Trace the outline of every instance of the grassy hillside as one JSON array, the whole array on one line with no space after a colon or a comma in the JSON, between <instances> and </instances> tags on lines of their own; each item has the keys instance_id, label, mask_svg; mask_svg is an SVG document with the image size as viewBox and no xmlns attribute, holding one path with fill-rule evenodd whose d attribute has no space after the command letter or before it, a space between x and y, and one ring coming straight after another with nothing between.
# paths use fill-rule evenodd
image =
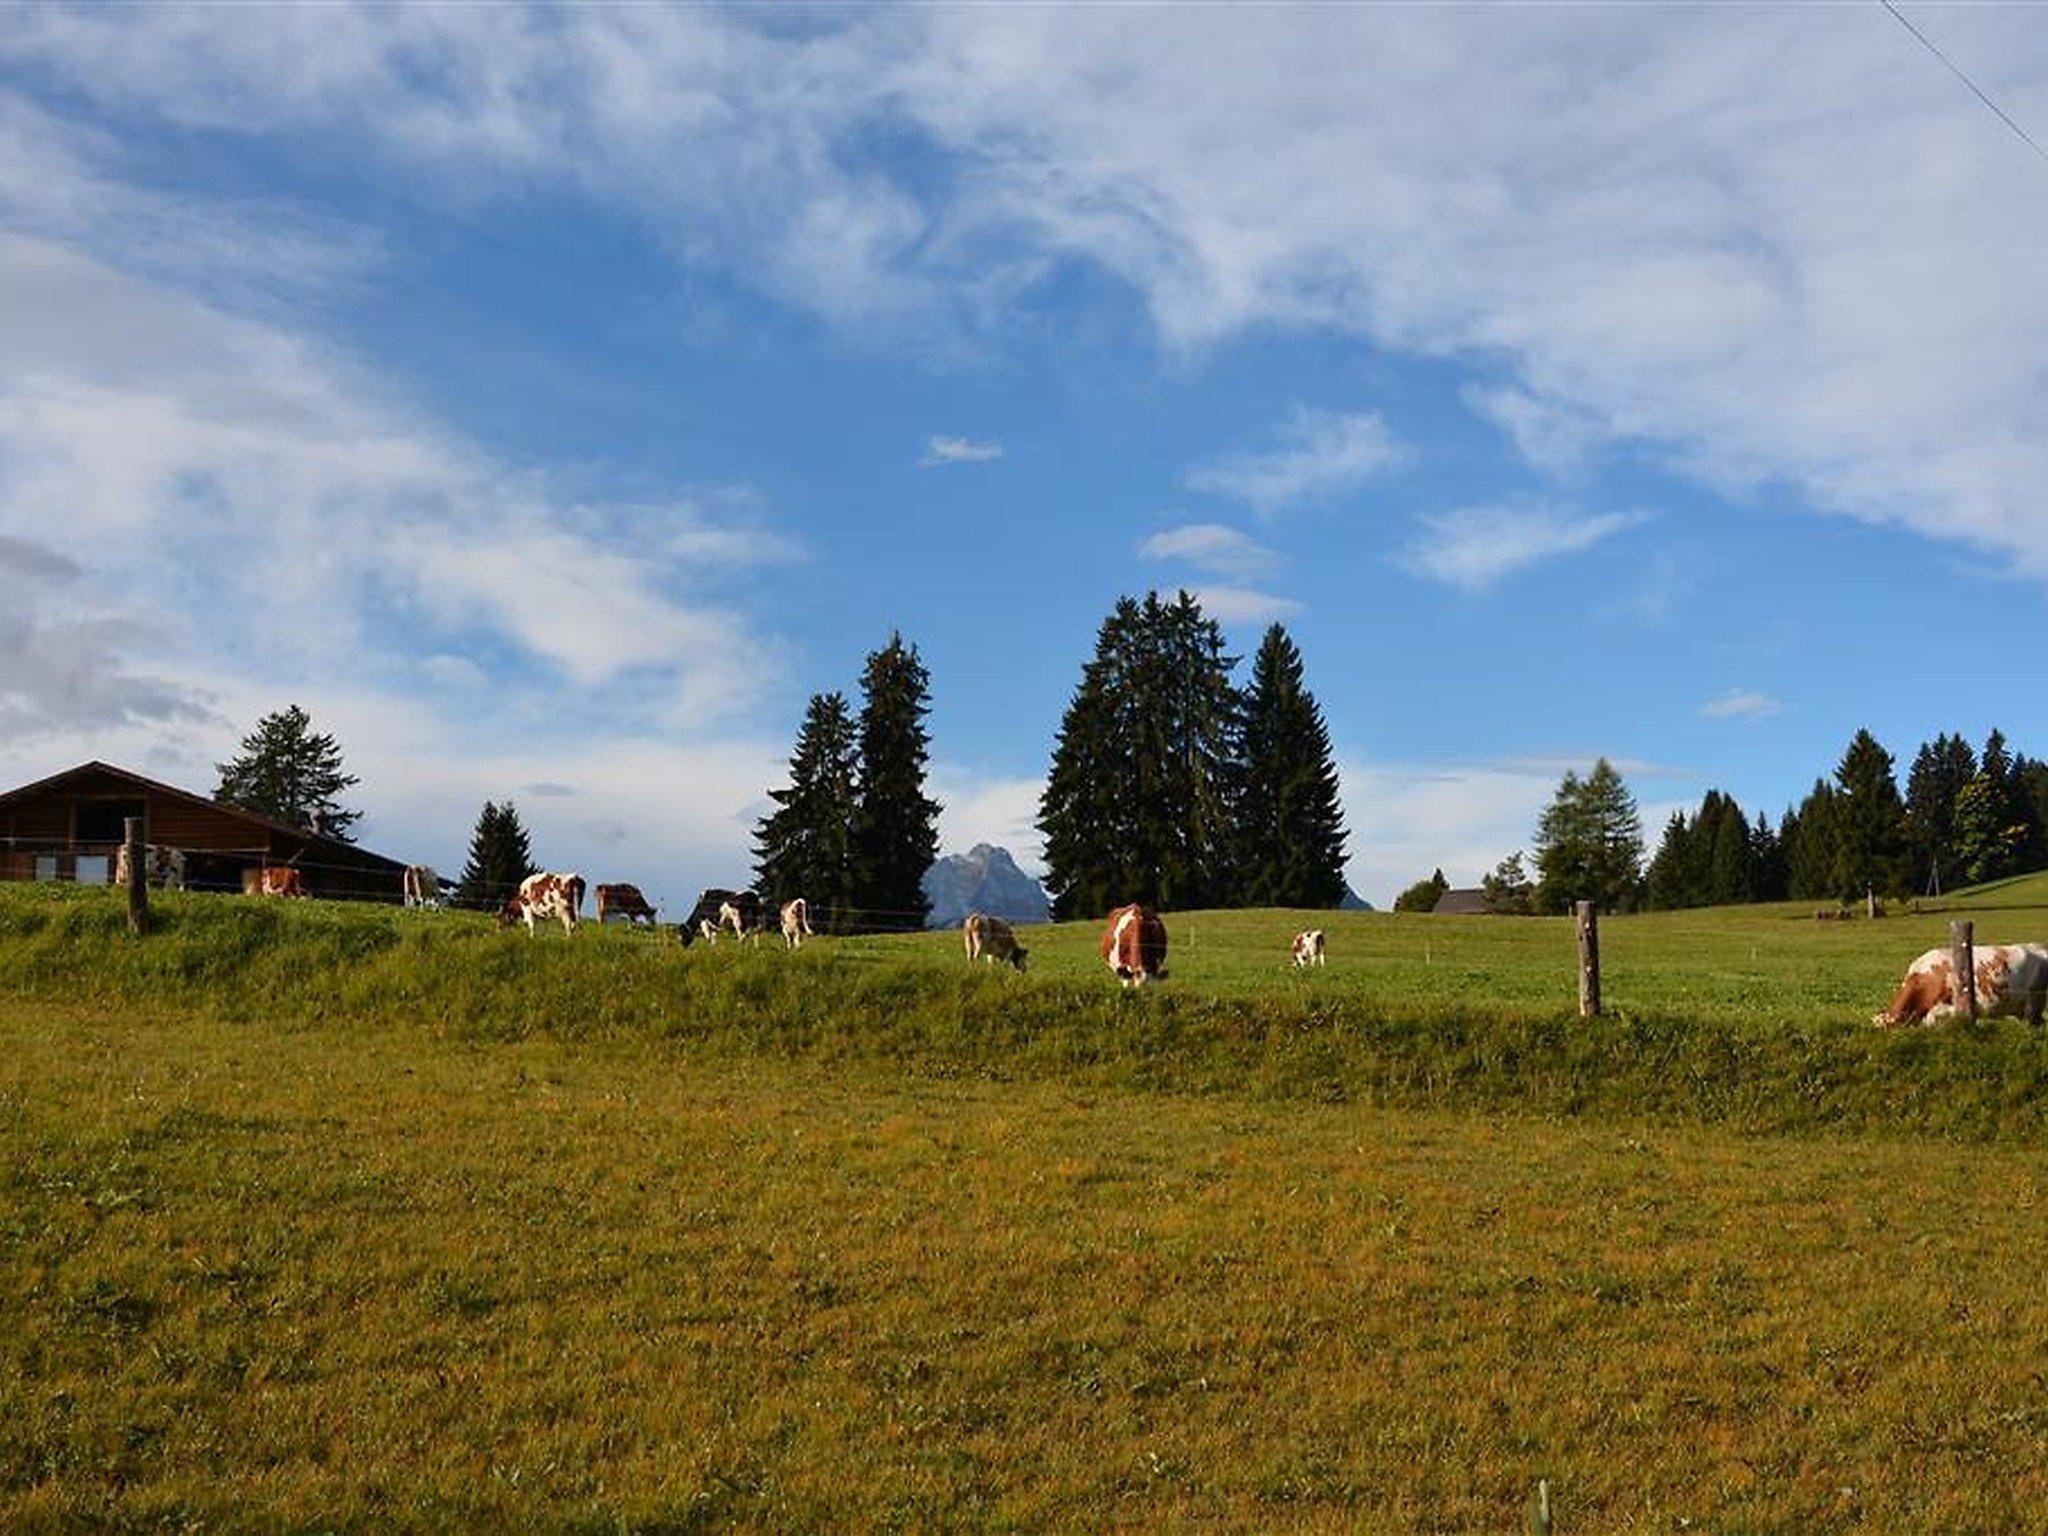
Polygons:
<instances>
[{"instance_id":1,"label":"grassy hillside","mask_svg":"<svg viewBox=\"0 0 2048 1536\"><path fill-rule=\"evenodd\" d=\"M1026 1077L1183 1092L1716 1121L1765 1130L1840 1128L2033 1141L2048 1110L2048 1057L2035 1033L2012 1021L1894 1033L1869 1028L1909 957L1946 936L1947 912L1843 923L1815 923L1810 909L1756 908L1611 919L1602 927L1610 1019L1578 1020L1567 922L1271 912L1174 914L1170 983L1127 996L1101 970L1093 923L1028 930L1030 974L968 969L953 933L817 942L795 955L774 947L691 947L623 930L528 938L461 915L197 896L159 899L156 930L141 944L127 938L113 892L0 889L0 964L18 995L123 1008L164 1005L288 1029L355 1028L411 1019L436 1032L473 1040L633 1038L696 1054L887 1062L926 1076ZM1987 943L2048 930L2048 876L1962 897ZM1331 933L1328 969L1298 974L1285 965L1287 937L1311 919Z\"/></svg>"},{"instance_id":2,"label":"grassy hillside","mask_svg":"<svg viewBox=\"0 0 2048 1536\"><path fill-rule=\"evenodd\" d=\"M1558 1530L2031 1530L2048 1522L2038 1340L2048 1334L2040 1154L1889 1139L1772 1141L1717 1130L1178 1097L1050 1083L922 1080L887 1065L696 1057L657 1041L456 1041L407 1023L332 1030L0 1000L0 1528L657 1531L1019 1528L1514 1530L1538 1476L1557 1489Z\"/></svg>"}]
</instances>

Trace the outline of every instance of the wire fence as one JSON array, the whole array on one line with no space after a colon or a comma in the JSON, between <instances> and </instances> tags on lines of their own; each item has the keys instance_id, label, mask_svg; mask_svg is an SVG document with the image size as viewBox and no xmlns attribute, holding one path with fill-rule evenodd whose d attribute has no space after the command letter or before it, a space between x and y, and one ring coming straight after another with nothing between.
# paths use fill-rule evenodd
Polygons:
<instances>
[{"instance_id":1,"label":"wire fence","mask_svg":"<svg viewBox=\"0 0 2048 1536\"><path fill-rule=\"evenodd\" d=\"M343 877L333 883L347 888L319 894L380 904L403 905L406 899L401 876L391 872L388 892L375 888L386 872L360 864L305 858L277 858L265 847L235 848L169 849L183 857L185 869L177 884L186 891L233 894L246 891L245 874L263 868L287 868L315 874ZM121 844L0 837L0 882L113 885ZM901 933L929 929L928 914L905 909L883 909L810 903L810 922L815 933ZM434 904L443 909L498 913L512 894L465 897L445 880ZM668 905L671 924L681 927L695 917L709 889L684 906ZM779 906L761 897L761 932L779 932ZM169 845L149 844L150 851L166 849ZM221 865L238 865L231 875ZM594 898L595 882L587 882Z\"/></svg>"}]
</instances>

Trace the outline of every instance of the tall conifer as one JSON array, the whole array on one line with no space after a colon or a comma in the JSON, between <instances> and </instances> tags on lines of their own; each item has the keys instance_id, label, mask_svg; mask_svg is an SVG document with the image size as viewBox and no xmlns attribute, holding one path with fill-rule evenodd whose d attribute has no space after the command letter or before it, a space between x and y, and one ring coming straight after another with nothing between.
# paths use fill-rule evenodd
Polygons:
<instances>
[{"instance_id":1,"label":"tall conifer","mask_svg":"<svg viewBox=\"0 0 2048 1536\"><path fill-rule=\"evenodd\" d=\"M768 792L777 808L759 823L756 833L756 889L776 905L804 897L812 927L820 932L843 932L850 926L855 893L852 839L859 794L859 768L854 726L842 694L813 695L791 757L788 786Z\"/></svg>"},{"instance_id":2,"label":"tall conifer","mask_svg":"<svg viewBox=\"0 0 2048 1536\"><path fill-rule=\"evenodd\" d=\"M937 817L941 807L925 794L930 739L924 723L929 711L929 676L915 648L893 633L887 645L868 655L861 682L863 701L858 730L861 771L860 795L851 837L854 897L864 925L887 929L920 929L931 907L921 882L938 853Z\"/></svg>"},{"instance_id":3,"label":"tall conifer","mask_svg":"<svg viewBox=\"0 0 2048 1536\"><path fill-rule=\"evenodd\" d=\"M1243 765L1237 834L1239 851L1234 894L1238 905L1308 908L1336 907L1345 894L1345 833L1332 748L1321 710L1306 688L1301 653L1277 623L1268 630L1255 657L1244 704Z\"/></svg>"},{"instance_id":4,"label":"tall conifer","mask_svg":"<svg viewBox=\"0 0 2048 1536\"><path fill-rule=\"evenodd\" d=\"M523 879L536 872L528 835L511 800L500 805L486 801L473 833L468 859L457 885L457 904L479 910L496 910L516 892Z\"/></svg>"}]
</instances>

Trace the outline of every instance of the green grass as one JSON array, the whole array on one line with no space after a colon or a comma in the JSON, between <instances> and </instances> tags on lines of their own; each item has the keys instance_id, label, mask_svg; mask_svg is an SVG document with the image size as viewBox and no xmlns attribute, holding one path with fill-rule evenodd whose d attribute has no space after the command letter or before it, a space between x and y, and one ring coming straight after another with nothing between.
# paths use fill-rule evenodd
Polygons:
<instances>
[{"instance_id":1,"label":"green grass","mask_svg":"<svg viewBox=\"0 0 2048 1536\"><path fill-rule=\"evenodd\" d=\"M1093 925L1033 932L1031 975L968 971L954 935L821 942L802 952L682 949L623 931L528 939L461 917L224 898L163 899L149 940L129 941L110 892L0 891L0 1528L228 1529L1514 1529L1538 1477L1556 1488L1560 1530L2048 1530L2048 1412L2043 1040L2020 1023L1886 1033L1867 1026L1909 956L1945 935L1947 913L1836 925L1777 909L1613 920L1603 928L1613 1019L1576 1020L1567 923L1328 916L1333 963L1314 977L1284 970L1292 914L1175 915L1172 982L1125 996L1093 959ZM1965 896L1986 942L2038 934L2048 879Z\"/></svg>"},{"instance_id":2,"label":"green grass","mask_svg":"<svg viewBox=\"0 0 2048 1536\"><path fill-rule=\"evenodd\" d=\"M1946 937L1948 910L1851 923L1815 923L1809 909L1770 907L1610 919L1602 926L1608 1018L1578 1019L1569 922L1313 914L1330 933L1330 966L1305 974L1286 966L1287 939L1311 914L1277 912L1172 914L1171 981L1127 995L1098 963L1094 923L1029 929L1030 974L967 967L956 934L817 941L805 949L680 946L640 932L504 933L473 917L201 896L160 899L149 939L128 939L112 892L0 889L0 964L19 996L120 1008L161 1004L290 1029L347 1029L407 1019L459 1039L650 1039L701 1054L887 1065L924 1076L1043 1080L1189 1094L1722 1123L1756 1131L1874 1131L2036 1144L2048 1119L2048 1054L2038 1033L2015 1021L1889 1033L1869 1027L1911 956ZM2035 936L2048 926L2048 877L2034 877L1962 899L1985 942Z\"/></svg>"}]
</instances>

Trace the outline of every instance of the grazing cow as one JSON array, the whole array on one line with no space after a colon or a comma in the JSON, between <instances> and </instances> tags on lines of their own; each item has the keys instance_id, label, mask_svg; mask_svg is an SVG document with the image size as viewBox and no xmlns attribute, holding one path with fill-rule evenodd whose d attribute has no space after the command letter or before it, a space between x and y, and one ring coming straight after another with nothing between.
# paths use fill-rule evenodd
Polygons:
<instances>
[{"instance_id":1,"label":"grazing cow","mask_svg":"<svg viewBox=\"0 0 2048 1536\"><path fill-rule=\"evenodd\" d=\"M1144 903L1134 903L1117 909L1109 914L1102 944L1102 956L1106 965L1116 974L1127 988L1141 986L1148 980L1166 979L1167 931L1156 910Z\"/></svg>"},{"instance_id":2,"label":"grazing cow","mask_svg":"<svg viewBox=\"0 0 2048 1536\"><path fill-rule=\"evenodd\" d=\"M719 916L722 908L735 899L737 893L721 888L706 888L679 929L679 935L685 946L700 936L709 943L715 943L719 927Z\"/></svg>"},{"instance_id":3,"label":"grazing cow","mask_svg":"<svg viewBox=\"0 0 2048 1536\"><path fill-rule=\"evenodd\" d=\"M500 913L499 924L504 927L523 918L530 936L536 931L536 923L553 918L560 919L566 934L573 935L580 918L580 910L586 886L582 875L574 873L541 872L528 876L522 881L517 893Z\"/></svg>"},{"instance_id":4,"label":"grazing cow","mask_svg":"<svg viewBox=\"0 0 2048 1536\"><path fill-rule=\"evenodd\" d=\"M1297 968L1304 968L1313 965L1322 967L1325 963L1325 934L1323 930L1308 930L1296 934L1292 946L1292 963Z\"/></svg>"},{"instance_id":5,"label":"grazing cow","mask_svg":"<svg viewBox=\"0 0 2048 1536\"><path fill-rule=\"evenodd\" d=\"M613 915L623 916L629 924L639 919L651 924L656 923L656 910L634 885L622 883L597 884L594 890L596 919L601 926Z\"/></svg>"},{"instance_id":6,"label":"grazing cow","mask_svg":"<svg viewBox=\"0 0 2048 1536\"><path fill-rule=\"evenodd\" d=\"M2030 944L1975 946L1974 959L1978 1012L1985 1016L2021 1016L2034 1025L2041 1022L2048 991L2048 947ZM1913 961L1888 1008L1872 1020L1882 1026L1938 1021L1958 1016L1951 951L1947 948L1930 949Z\"/></svg>"},{"instance_id":7,"label":"grazing cow","mask_svg":"<svg viewBox=\"0 0 2048 1536\"><path fill-rule=\"evenodd\" d=\"M732 894L718 909L717 927L722 930L730 930L737 940L757 941L766 928L769 908L754 891L743 891Z\"/></svg>"},{"instance_id":8,"label":"grazing cow","mask_svg":"<svg viewBox=\"0 0 2048 1536\"><path fill-rule=\"evenodd\" d=\"M264 896L306 898L308 892L301 872L297 868L278 866L268 866L244 872L244 892Z\"/></svg>"},{"instance_id":9,"label":"grazing cow","mask_svg":"<svg viewBox=\"0 0 2048 1536\"><path fill-rule=\"evenodd\" d=\"M1017 943L1015 935L1009 923L1001 918L975 912L966 917L964 929L966 951L970 964L978 960L985 960L991 964L1009 963L1021 972L1025 967L1028 951Z\"/></svg>"},{"instance_id":10,"label":"grazing cow","mask_svg":"<svg viewBox=\"0 0 2048 1536\"><path fill-rule=\"evenodd\" d=\"M808 907L804 898L798 897L782 905L779 913L781 933L788 948L801 948L803 939L814 935L808 923Z\"/></svg>"},{"instance_id":11,"label":"grazing cow","mask_svg":"<svg viewBox=\"0 0 2048 1536\"><path fill-rule=\"evenodd\" d=\"M185 856L183 850L150 843L144 848L143 868L145 883L150 887L168 890L183 890L185 881ZM116 849L113 884L124 888L128 883L129 875L127 846L123 844Z\"/></svg>"},{"instance_id":12,"label":"grazing cow","mask_svg":"<svg viewBox=\"0 0 2048 1536\"><path fill-rule=\"evenodd\" d=\"M430 865L407 865L402 873L402 897L405 908L439 909L441 905L441 885L439 875Z\"/></svg>"}]
</instances>

